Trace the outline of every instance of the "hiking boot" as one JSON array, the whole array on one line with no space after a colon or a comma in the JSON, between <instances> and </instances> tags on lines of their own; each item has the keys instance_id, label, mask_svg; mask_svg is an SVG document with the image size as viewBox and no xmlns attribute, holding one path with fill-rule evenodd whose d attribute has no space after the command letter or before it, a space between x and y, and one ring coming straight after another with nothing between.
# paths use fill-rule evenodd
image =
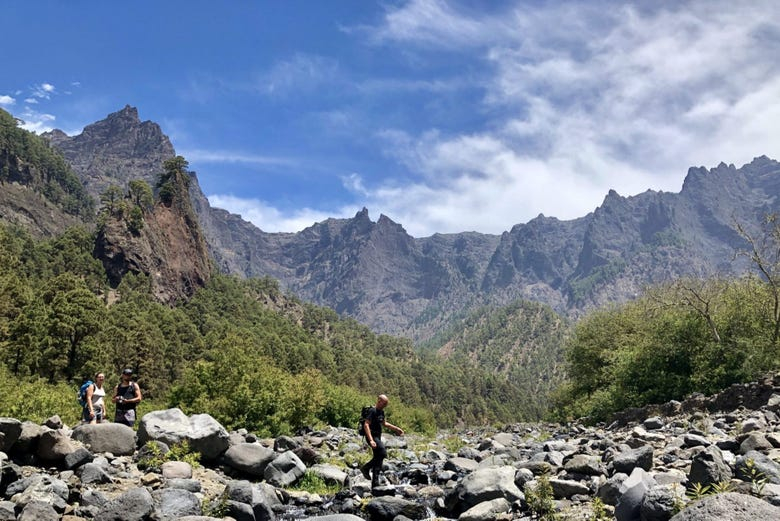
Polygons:
<instances>
[{"instance_id":1,"label":"hiking boot","mask_svg":"<svg viewBox=\"0 0 780 521\"><path fill-rule=\"evenodd\" d=\"M364 465L360 467L360 470L365 479L370 480L371 478L369 466L368 462L367 464Z\"/></svg>"},{"instance_id":2,"label":"hiking boot","mask_svg":"<svg viewBox=\"0 0 780 521\"><path fill-rule=\"evenodd\" d=\"M372 490L380 487L379 473L375 471L375 475L373 476L372 483L371 488L372 486Z\"/></svg>"}]
</instances>

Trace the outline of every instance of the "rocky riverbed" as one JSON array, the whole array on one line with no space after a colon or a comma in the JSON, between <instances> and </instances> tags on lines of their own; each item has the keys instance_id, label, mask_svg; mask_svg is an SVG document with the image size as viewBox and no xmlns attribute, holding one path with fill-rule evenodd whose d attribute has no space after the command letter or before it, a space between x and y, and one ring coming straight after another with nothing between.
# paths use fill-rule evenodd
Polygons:
<instances>
[{"instance_id":1,"label":"rocky riverbed","mask_svg":"<svg viewBox=\"0 0 780 521\"><path fill-rule=\"evenodd\" d=\"M385 436L389 452L382 485L374 490L356 467L369 458L369 452L353 429L331 428L272 439L261 439L249 432L227 432L216 420L205 414L188 416L177 409L152 412L142 418L137 432L120 424L83 425L70 429L53 416L42 425L0 417L0 520L139 520L198 519L273 520L309 518L391 520L439 518L465 521L532 519L679 521L780 519L780 378L779 374L748 385L737 385L713 397L693 396L683 401L623 412L612 424L590 427L583 424L522 424L439 433L435 438ZM184 443L202 456L199 465L180 450Z\"/></svg>"}]
</instances>

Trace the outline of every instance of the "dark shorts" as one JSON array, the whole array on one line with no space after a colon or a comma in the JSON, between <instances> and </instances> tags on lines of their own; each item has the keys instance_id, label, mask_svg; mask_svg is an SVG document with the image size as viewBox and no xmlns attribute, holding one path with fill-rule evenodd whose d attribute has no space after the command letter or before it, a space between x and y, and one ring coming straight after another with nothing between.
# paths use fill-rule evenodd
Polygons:
<instances>
[{"instance_id":1,"label":"dark shorts","mask_svg":"<svg viewBox=\"0 0 780 521\"><path fill-rule=\"evenodd\" d=\"M98 422L102 422L104 414L103 407L99 405L93 406L95 415L94 419ZM82 420L88 423L91 421L89 409L85 406L82 412Z\"/></svg>"},{"instance_id":2,"label":"dark shorts","mask_svg":"<svg viewBox=\"0 0 780 521\"><path fill-rule=\"evenodd\" d=\"M117 409L115 415L114 422L119 423L133 427L136 419L136 410L134 409L123 410Z\"/></svg>"}]
</instances>

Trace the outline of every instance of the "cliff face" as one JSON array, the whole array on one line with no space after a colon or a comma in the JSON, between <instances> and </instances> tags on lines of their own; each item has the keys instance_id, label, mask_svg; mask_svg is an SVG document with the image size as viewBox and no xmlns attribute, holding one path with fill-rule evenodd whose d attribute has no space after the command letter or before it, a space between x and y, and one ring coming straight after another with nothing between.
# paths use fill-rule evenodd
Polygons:
<instances>
[{"instance_id":1,"label":"cliff face","mask_svg":"<svg viewBox=\"0 0 780 521\"><path fill-rule=\"evenodd\" d=\"M420 341L430 337L451 319L483 304L504 304L523 298L547 304L559 311L575 315L593 306L632 298L646 285L685 275L740 273L746 266L733 263L734 251L745 245L734 230L734 223L755 223L764 213L780 211L780 164L763 156L740 168L723 164L713 169L690 168L680 193L647 192L627 198L611 191L596 211L570 222L544 216L516 225L500 236L467 232L413 239L401 226L384 215L372 223L365 209L350 219L329 219L297 233L266 233L238 216L210 206L192 173L188 193L210 255L219 270L249 277L266 275L279 279L283 287L312 302L331 307L372 327L375 331L406 335ZM139 121L136 109L128 107L102 121L86 127L83 134L70 138L55 131L47 137L60 148L93 193L107 184L141 178L154 185L164 160L174 156L173 147L155 123Z\"/></svg>"}]
</instances>

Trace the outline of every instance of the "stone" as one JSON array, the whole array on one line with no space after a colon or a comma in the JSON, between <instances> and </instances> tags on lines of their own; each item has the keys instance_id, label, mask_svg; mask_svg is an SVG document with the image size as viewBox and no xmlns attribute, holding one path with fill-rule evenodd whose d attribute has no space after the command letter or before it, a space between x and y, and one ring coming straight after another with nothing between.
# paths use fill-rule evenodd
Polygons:
<instances>
[{"instance_id":1,"label":"stone","mask_svg":"<svg viewBox=\"0 0 780 521\"><path fill-rule=\"evenodd\" d=\"M372 521L392 521L399 516L403 516L410 519L425 519L428 515L425 506L405 499L393 496L377 497L370 501L366 507L369 516Z\"/></svg>"},{"instance_id":2,"label":"stone","mask_svg":"<svg viewBox=\"0 0 780 521\"><path fill-rule=\"evenodd\" d=\"M649 472L652 467L653 459L653 446L645 445L641 447L620 452L614 456L612 463L614 471L629 474L637 467Z\"/></svg>"},{"instance_id":3,"label":"stone","mask_svg":"<svg viewBox=\"0 0 780 521\"><path fill-rule=\"evenodd\" d=\"M289 436L280 436L274 440L274 444L273 449L278 452L282 452L296 449L302 446L301 441L296 439Z\"/></svg>"},{"instance_id":4,"label":"stone","mask_svg":"<svg viewBox=\"0 0 780 521\"><path fill-rule=\"evenodd\" d=\"M480 468L469 474L451 491L445 499L446 508L453 513L459 514L482 502L502 497L511 502L524 499L524 495L514 482L515 468L511 466Z\"/></svg>"},{"instance_id":5,"label":"stone","mask_svg":"<svg viewBox=\"0 0 780 521\"><path fill-rule=\"evenodd\" d=\"M183 489L168 488L155 491L152 495L154 502L156 512L164 519L174 520L179 519L184 516L195 516L201 514L200 502L197 496L193 493Z\"/></svg>"},{"instance_id":6,"label":"stone","mask_svg":"<svg viewBox=\"0 0 780 521\"><path fill-rule=\"evenodd\" d=\"M712 444L693 456L690 471L688 475L688 482L692 484L699 483L702 485L710 485L730 480L732 476L732 470L724 460L723 454L719 448Z\"/></svg>"},{"instance_id":7,"label":"stone","mask_svg":"<svg viewBox=\"0 0 780 521\"><path fill-rule=\"evenodd\" d=\"M83 447L79 447L73 452L65 456L64 460L64 464L67 469L71 470L90 462L94 459L94 455L87 449Z\"/></svg>"},{"instance_id":8,"label":"stone","mask_svg":"<svg viewBox=\"0 0 780 521\"><path fill-rule=\"evenodd\" d=\"M780 484L780 464L760 452L755 451L751 451L746 454L738 457L735 464L736 470L736 477L749 483L757 479L761 479L765 478L769 483Z\"/></svg>"},{"instance_id":9,"label":"stone","mask_svg":"<svg viewBox=\"0 0 780 521\"><path fill-rule=\"evenodd\" d=\"M564 468L568 473L572 473L595 476L604 474L600 459L598 456L582 454L576 454L564 464Z\"/></svg>"},{"instance_id":10,"label":"stone","mask_svg":"<svg viewBox=\"0 0 780 521\"><path fill-rule=\"evenodd\" d=\"M298 481L304 474L306 470L305 466L293 452L289 451L280 454L271 461L266 467L263 474L264 479L269 483L278 487L286 487L291 485Z\"/></svg>"},{"instance_id":11,"label":"stone","mask_svg":"<svg viewBox=\"0 0 780 521\"><path fill-rule=\"evenodd\" d=\"M16 521L59 521L60 517L59 513L54 508L51 504L45 501L36 500L28 503L23 507L21 512Z\"/></svg>"},{"instance_id":12,"label":"stone","mask_svg":"<svg viewBox=\"0 0 780 521\"><path fill-rule=\"evenodd\" d=\"M6 497L11 497L13 502L19 507L24 507L27 503L35 501L42 501L51 504L57 512L63 512L66 508L69 492L67 484L61 480L45 474L35 474L29 477L19 480L9 484L5 492Z\"/></svg>"},{"instance_id":13,"label":"stone","mask_svg":"<svg viewBox=\"0 0 780 521\"><path fill-rule=\"evenodd\" d=\"M137 435L139 445L143 445L149 441L160 441L169 446L187 441L191 450L199 452L205 461L211 461L215 459L227 450L229 446L229 437L227 432L214 418L207 414L196 414L188 417L178 408L149 412L141 418Z\"/></svg>"},{"instance_id":14,"label":"stone","mask_svg":"<svg viewBox=\"0 0 780 521\"><path fill-rule=\"evenodd\" d=\"M674 513L676 504L683 499L676 495L672 488L658 485L651 488L645 495L640 508L640 517L641 521L668 521Z\"/></svg>"},{"instance_id":15,"label":"stone","mask_svg":"<svg viewBox=\"0 0 780 521\"><path fill-rule=\"evenodd\" d=\"M58 462L63 461L66 456L72 453L76 450L76 446L73 442L70 437L60 430L51 430L42 433L39 439L37 450L37 456L44 460L51 462Z\"/></svg>"},{"instance_id":16,"label":"stone","mask_svg":"<svg viewBox=\"0 0 780 521\"><path fill-rule=\"evenodd\" d=\"M613 506L617 505L617 503L621 494L620 489L621 485L628 477L628 475L624 473L616 473L602 484L599 486L596 494L605 504Z\"/></svg>"},{"instance_id":17,"label":"stone","mask_svg":"<svg viewBox=\"0 0 780 521\"><path fill-rule=\"evenodd\" d=\"M772 445L763 433L759 432L750 432L740 444L739 451L742 454L746 454L751 451L767 451L773 448Z\"/></svg>"},{"instance_id":18,"label":"stone","mask_svg":"<svg viewBox=\"0 0 780 521\"><path fill-rule=\"evenodd\" d=\"M657 430L663 428L665 424L661 418L656 416L645 419L643 423L644 428L648 430Z\"/></svg>"},{"instance_id":19,"label":"stone","mask_svg":"<svg viewBox=\"0 0 780 521\"><path fill-rule=\"evenodd\" d=\"M477 469L479 465L476 460L460 457L454 457L447 460L444 465L444 470L449 470L461 474L465 474L473 471Z\"/></svg>"},{"instance_id":20,"label":"stone","mask_svg":"<svg viewBox=\"0 0 780 521\"><path fill-rule=\"evenodd\" d=\"M670 521L751 521L780 519L780 507L773 506L767 502L749 495L730 492L707 497L694 502L672 517Z\"/></svg>"},{"instance_id":21,"label":"stone","mask_svg":"<svg viewBox=\"0 0 780 521\"><path fill-rule=\"evenodd\" d=\"M511 504L504 498L497 498L492 500L479 503L461 514L458 518L458 521L492 521L496 520L498 515L509 512L511 508Z\"/></svg>"},{"instance_id":22,"label":"stone","mask_svg":"<svg viewBox=\"0 0 780 521\"><path fill-rule=\"evenodd\" d=\"M38 424L30 421L26 421L21 424L22 429L21 433L12 447L11 450L16 453L35 453L37 449L37 445L40 435L44 432L45 428Z\"/></svg>"},{"instance_id":23,"label":"stone","mask_svg":"<svg viewBox=\"0 0 780 521\"><path fill-rule=\"evenodd\" d=\"M164 478L177 478L188 479L192 477L193 471L192 467L189 463L182 461L166 461L161 466L161 473Z\"/></svg>"},{"instance_id":24,"label":"stone","mask_svg":"<svg viewBox=\"0 0 780 521\"><path fill-rule=\"evenodd\" d=\"M7 452L12 448L22 433L22 424L19 420L12 418L0 417L0 437L0 451Z\"/></svg>"},{"instance_id":25,"label":"stone","mask_svg":"<svg viewBox=\"0 0 780 521\"><path fill-rule=\"evenodd\" d=\"M147 518L154 510L154 502L152 497L148 490L144 488L132 488L105 504L100 510L96 518L102 521L141 521Z\"/></svg>"},{"instance_id":26,"label":"stone","mask_svg":"<svg viewBox=\"0 0 780 521\"><path fill-rule=\"evenodd\" d=\"M578 481L552 478L549 481L552 488L554 497L557 499L569 499L575 495L590 495L590 490L587 485L585 485Z\"/></svg>"},{"instance_id":27,"label":"stone","mask_svg":"<svg viewBox=\"0 0 780 521\"><path fill-rule=\"evenodd\" d=\"M165 488L177 488L187 490L194 493L198 493L202 491L202 486L200 481L196 479L173 478L165 480Z\"/></svg>"},{"instance_id":28,"label":"stone","mask_svg":"<svg viewBox=\"0 0 780 521\"><path fill-rule=\"evenodd\" d=\"M640 467L636 467L625 481L621 484L620 491L620 495L615 510L615 519L618 521L634 521L639 518L641 507L647 492L656 484L650 475Z\"/></svg>"},{"instance_id":29,"label":"stone","mask_svg":"<svg viewBox=\"0 0 780 521\"><path fill-rule=\"evenodd\" d=\"M72 438L82 443L94 453L110 453L119 456L134 454L136 448L135 431L129 426L117 423L101 423L99 424L86 424L80 425L73 430Z\"/></svg>"},{"instance_id":30,"label":"stone","mask_svg":"<svg viewBox=\"0 0 780 521\"><path fill-rule=\"evenodd\" d=\"M276 454L273 450L256 443L243 443L228 448L223 457L225 463L232 468L251 476L262 478L268 464L275 458Z\"/></svg>"},{"instance_id":31,"label":"stone","mask_svg":"<svg viewBox=\"0 0 780 521\"><path fill-rule=\"evenodd\" d=\"M344 486L347 482L348 476L341 468L334 465L326 464L316 464L309 468L311 472L324 480L326 484Z\"/></svg>"},{"instance_id":32,"label":"stone","mask_svg":"<svg viewBox=\"0 0 780 521\"><path fill-rule=\"evenodd\" d=\"M98 484L111 483L113 480L104 467L97 463L87 463L78 469L79 476L83 484Z\"/></svg>"},{"instance_id":33,"label":"stone","mask_svg":"<svg viewBox=\"0 0 780 521\"><path fill-rule=\"evenodd\" d=\"M14 502L8 501L0 501L0 521L16 521L15 506Z\"/></svg>"}]
</instances>

